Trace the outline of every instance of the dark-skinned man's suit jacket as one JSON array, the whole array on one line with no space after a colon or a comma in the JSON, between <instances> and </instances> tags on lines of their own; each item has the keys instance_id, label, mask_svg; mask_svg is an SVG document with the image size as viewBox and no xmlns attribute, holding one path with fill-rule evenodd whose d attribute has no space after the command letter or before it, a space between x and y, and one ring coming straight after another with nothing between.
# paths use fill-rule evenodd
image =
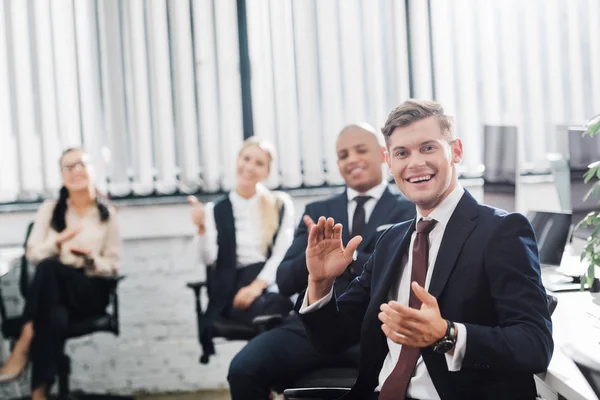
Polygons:
<instances>
[{"instance_id":1,"label":"dark-skinned man's suit jacket","mask_svg":"<svg viewBox=\"0 0 600 400\"><path fill-rule=\"evenodd\" d=\"M363 240L357 250L357 258L336 281L335 287L338 293L343 293L354 278L361 274L363 266L367 261L374 249L377 241L383 232L393 224L414 219L416 212L414 204L402 196L397 196L393 194L386 188L373 210L363 233ZM308 241L308 232L304 223L301 219L292 244L285 256L277 271L276 281L280 292L288 297L301 292L307 287L308 275L305 253ZM311 203L306 206L304 215L308 215L316 222L320 216L332 218L343 225L342 239L345 246L351 238L348 228L348 201L346 191L339 195L324 200ZM291 320L284 324L285 328L304 333L304 329L295 315Z\"/></svg>"},{"instance_id":2,"label":"dark-skinned man's suit jacket","mask_svg":"<svg viewBox=\"0 0 600 400\"><path fill-rule=\"evenodd\" d=\"M464 324L467 330L466 349L461 370L449 373L444 355L436 353L430 348L423 348L421 353L434 385L442 400L467 399L535 399L536 393L533 375L546 370L553 351L551 321L541 278L536 242L531 225L523 215L515 213L510 214L478 203L466 190L446 227L428 291L437 299L443 318ZM299 315L312 343L320 352L338 352L360 339L361 352L359 377L351 392L344 399L364 399L378 384L378 376L389 349L378 316L381 304L387 302L390 289L399 278L403 259L409 247L411 235L415 228L415 220L393 226L380 237L375 252L364 267L362 275L353 281L344 295L316 311ZM301 309L302 296L295 307Z\"/></svg>"}]
</instances>

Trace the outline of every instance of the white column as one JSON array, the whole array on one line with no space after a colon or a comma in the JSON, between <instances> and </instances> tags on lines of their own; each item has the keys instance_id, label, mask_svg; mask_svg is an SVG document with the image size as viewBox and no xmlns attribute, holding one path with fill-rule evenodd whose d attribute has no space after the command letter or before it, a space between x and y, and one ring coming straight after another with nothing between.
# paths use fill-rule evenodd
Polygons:
<instances>
[{"instance_id":1,"label":"white column","mask_svg":"<svg viewBox=\"0 0 600 400\"><path fill-rule=\"evenodd\" d=\"M61 185L61 179L58 161L61 153L61 145L58 131L58 127L54 62L53 55L52 29L50 15L50 5L49 0L37 0L33 10L35 19L36 33L37 68L36 69L39 92L40 122L40 132L41 138L44 188L46 192L55 195Z\"/></svg>"},{"instance_id":2,"label":"white column","mask_svg":"<svg viewBox=\"0 0 600 400\"><path fill-rule=\"evenodd\" d=\"M545 63L542 63L542 42L540 37L541 23L542 19L538 10L539 3L534 1L523 2L524 10L522 25L524 29L522 37L524 45L524 59L526 67L523 81L526 88L527 116L524 120L524 129L522 133L526 150L526 159L521 161L527 161L534 170L542 170L548 167L546 159L548 133L545 128L546 114L544 108L544 86L542 82L542 73Z\"/></svg>"},{"instance_id":3,"label":"white column","mask_svg":"<svg viewBox=\"0 0 600 400\"><path fill-rule=\"evenodd\" d=\"M194 40L196 60L196 93L198 100L199 130L202 159L202 175L204 182L204 189L208 191L217 191L220 187L223 170L221 144L219 139L220 135L220 110L218 102L218 77L215 33L213 0L196 0L192 3L194 16Z\"/></svg>"},{"instance_id":4,"label":"white column","mask_svg":"<svg viewBox=\"0 0 600 400\"><path fill-rule=\"evenodd\" d=\"M508 0L502 3L499 20L500 26L500 34L502 67L503 75L502 79L504 86L505 108L501 117L504 125L513 125L517 126L519 138L518 142L519 154L519 160L523 160L525 152L523 144L523 112L522 70L520 64L522 57L519 47L522 39L517 22L521 15L520 2L517 0Z\"/></svg>"},{"instance_id":5,"label":"white column","mask_svg":"<svg viewBox=\"0 0 600 400\"><path fill-rule=\"evenodd\" d=\"M152 107L152 113L154 125L154 135L158 173L157 188L160 192L169 193L176 191L175 140L171 80L170 57L168 37L166 0L156 0L146 3L148 12L148 23L149 55Z\"/></svg>"},{"instance_id":6,"label":"white column","mask_svg":"<svg viewBox=\"0 0 600 400\"><path fill-rule=\"evenodd\" d=\"M591 84L593 115L587 117L590 118L594 115L600 113L600 27L599 23L600 7L600 1L596 0L588 0L588 16L589 30L586 36L589 43L591 70Z\"/></svg>"},{"instance_id":7,"label":"white column","mask_svg":"<svg viewBox=\"0 0 600 400\"><path fill-rule=\"evenodd\" d=\"M83 137L83 144L91 154L95 162L97 185L102 191L106 191L106 181L107 169L102 154L102 148L108 144L101 105L102 101L100 83L100 65L98 39L98 28L95 3L90 1L76 1L75 6L75 21L78 61L79 83L81 114L81 122ZM42 20L44 14L40 13Z\"/></svg>"},{"instance_id":8,"label":"white column","mask_svg":"<svg viewBox=\"0 0 600 400\"><path fill-rule=\"evenodd\" d=\"M196 108L195 88L191 84L194 80L194 64L190 8L189 1L171 0L169 1L172 55L173 77L175 108L175 122L181 173L181 178L187 189L195 191L200 185L199 144Z\"/></svg>"},{"instance_id":9,"label":"white column","mask_svg":"<svg viewBox=\"0 0 600 400\"><path fill-rule=\"evenodd\" d=\"M473 12L472 2L468 0L458 0L453 3L455 36L454 45L454 51L457 97L456 109L457 135L462 139L465 146L465 156L463 162L469 172L473 172L481 162L480 157L482 150L482 144L483 128L480 122L480 111L477 84L478 73L475 62L475 42L473 36L477 34L473 28L475 20Z\"/></svg>"},{"instance_id":10,"label":"white column","mask_svg":"<svg viewBox=\"0 0 600 400\"><path fill-rule=\"evenodd\" d=\"M543 14L544 18L543 22L547 28L545 36L545 41L544 45L547 53L547 60L545 60L545 68L547 69L548 79L546 83L548 89L549 111L548 115L553 126L569 123L567 115L571 112L565 109L568 107L564 93L564 87L565 73L563 69L563 59L566 55L566 48L562 45L566 41L557 27L561 26L564 22L560 14L559 0L547 0L544 4ZM554 151L560 150L555 148Z\"/></svg>"},{"instance_id":11,"label":"white column","mask_svg":"<svg viewBox=\"0 0 600 400\"><path fill-rule=\"evenodd\" d=\"M568 52L562 57L567 57L569 68L569 81L570 95L571 123L580 124L586 121L584 101L584 91L583 87L584 83L582 59L582 39L580 33L580 23L579 8L575 2L569 1L565 4L566 15L562 17L563 23L566 23L567 29L567 44Z\"/></svg>"},{"instance_id":12,"label":"white column","mask_svg":"<svg viewBox=\"0 0 600 400\"><path fill-rule=\"evenodd\" d=\"M262 0L249 0L246 7L247 19L249 55L251 67L251 86L254 129L255 135L273 143L277 143L276 130L276 121L274 89L273 60L271 33L270 2ZM284 154L280 154L276 163L272 166L270 176L266 184L270 187L276 187L281 184L280 161Z\"/></svg>"},{"instance_id":13,"label":"white column","mask_svg":"<svg viewBox=\"0 0 600 400\"><path fill-rule=\"evenodd\" d=\"M79 101L79 82L78 82L73 4L73 0L51 0L50 5L52 20L52 39L54 43L54 54L58 113L59 119L59 134L64 147L81 146L81 127Z\"/></svg>"},{"instance_id":14,"label":"white column","mask_svg":"<svg viewBox=\"0 0 600 400\"><path fill-rule=\"evenodd\" d=\"M470 4L476 8L477 17L474 21L476 24L476 31L478 35L478 47L474 49L477 55L477 59L480 63L482 96L481 107L482 125L501 125L501 121L500 117L501 113L500 88L501 83L500 79L499 64L500 66L498 34L499 28L497 18L499 12L498 5L494 2L487 2L475 1ZM441 21L437 18L434 27ZM448 3L445 1L438 1L441 3ZM436 69L436 74L440 72Z\"/></svg>"},{"instance_id":15,"label":"white column","mask_svg":"<svg viewBox=\"0 0 600 400\"><path fill-rule=\"evenodd\" d=\"M365 76L363 65L365 61L362 28L362 12L359 0L338 1L339 7L340 40L339 44L341 51L341 63L342 87L345 123L353 123L363 121L367 119ZM369 6L374 7L373 2Z\"/></svg>"},{"instance_id":16,"label":"white column","mask_svg":"<svg viewBox=\"0 0 600 400\"><path fill-rule=\"evenodd\" d=\"M241 147L243 139L243 129L241 95L241 85L239 65L239 52L236 5L235 0L220 0L214 4L215 10L215 23L216 31L219 86L220 130L223 172L223 180L222 184L225 189L233 189L235 182L235 165L238 151Z\"/></svg>"},{"instance_id":17,"label":"white column","mask_svg":"<svg viewBox=\"0 0 600 400\"><path fill-rule=\"evenodd\" d=\"M366 81L365 80L366 116L366 122L376 127L382 127L389 112L386 98L386 94L391 77L388 71L387 59L390 48L384 48L384 31L387 27L383 28L382 13L384 1L380 0L373 2L361 2L363 40L365 45L362 57L364 61Z\"/></svg>"},{"instance_id":18,"label":"white column","mask_svg":"<svg viewBox=\"0 0 600 400\"><path fill-rule=\"evenodd\" d=\"M294 39L296 63L296 74L298 93L298 118L300 129L298 133L301 135L302 155L302 161L304 177L303 181L305 185L320 185L324 183L323 159L323 139L320 121L321 117L321 107L319 85L319 74L315 6L313 2L293 2L294 28ZM283 146L279 147L284 150Z\"/></svg>"},{"instance_id":19,"label":"white column","mask_svg":"<svg viewBox=\"0 0 600 400\"><path fill-rule=\"evenodd\" d=\"M342 184L343 180L338 170L335 146L337 136L345 124L344 116L342 80L340 74L341 69L339 43L339 27L337 9L337 3L333 1L316 1L319 56L320 62L319 66L321 81L321 94L322 126L325 158L327 171L326 180L328 184Z\"/></svg>"},{"instance_id":20,"label":"white column","mask_svg":"<svg viewBox=\"0 0 600 400\"><path fill-rule=\"evenodd\" d=\"M436 92L436 100L443 105L446 113L455 114L456 110L455 102L457 97L455 81L455 69L456 57L453 46L455 41L454 28L453 8L447 0L431 0L432 26L432 34L434 73Z\"/></svg>"},{"instance_id":21,"label":"white column","mask_svg":"<svg viewBox=\"0 0 600 400\"><path fill-rule=\"evenodd\" d=\"M105 124L108 138L108 146L111 154L108 168L110 179L110 192L116 195L127 195L131 190L128 176L129 150L126 117L125 85L123 74L124 69L121 44L122 34L120 20L120 3L116 0L105 0L98 3L99 29L101 52L102 56L100 62L102 74L103 104Z\"/></svg>"},{"instance_id":22,"label":"white column","mask_svg":"<svg viewBox=\"0 0 600 400\"><path fill-rule=\"evenodd\" d=\"M131 83L132 89L133 112L129 115L132 150L132 163L134 171L134 181L132 187L135 194L150 194L154 188L153 144L152 140L153 130L151 112L151 97L149 83L149 72L147 43L146 39L147 35L145 19L145 0L131 0L125 3L127 20L127 30L128 36L125 41L130 52L130 65L132 81Z\"/></svg>"},{"instance_id":23,"label":"white column","mask_svg":"<svg viewBox=\"0 0 600 400\"><path fill-rule=\"evenodd\" d=\"M8 16L10 16L10 11L7 6L8 2L4 1L0 1L0 143L3 143L0 147L0 202L10 202L16 200L19 190L17 145L16 141L17 131L15 128L16 121L13 121L12 109L16 103L12 97L10 85L11 78L9 64L9 48L11 45L7 39L5 24Z\"/></svg>"},{"instance_id":24,"label":"white column","mask_svg":"<svg viewBox=\"0 0 600 400\"><path fill-rule=\"evenodd\" d=\"M433 95L431 66L428 12L428 5L427 1L421 0L409 0L408 4L410 40L410 59L412 75L413 91L413 97L424 100L432 99Z\"/></svg>"},{"instance_id":25,"label":"white column","mask_svg":"<svg viewBox=\"0 0 600 400\"><path fill-rule=\"evenodd\" d=\"M35 198L38 192L43 188L40 140L40 133L36 131L36 121L38 117L35 106L32 63L33 55L31 51L34 38L30 37L30 26L34 22L29 20L28 2L18 1L11 1L10 6L11 30L14 67L12 78L14 83L17 115L16 125L18 134L17 141L20 166L19 170L20 182L20 194L25 198Z\"/></svg>"},{"instance_id":26,"label":"white column","mask_svg":"<svg viewBox=\"0 0 600 400\"><path fill-rule=\"evenodd\" d=\"M285 149L285 157L280 158L282 185L286 187L295 187L301 185L302 179L300 170L299 137L299 125L296 83L296 70L294 62L294 44L292 26L292 9L290 0L271 0L270 4L271 16L275 102L277 143L280 148Z\"/></svg>"},{"instance_id":27,"label":"white column","mask_svg":"<svg viewBox=\"0 0 600 400\"><path fill-rule=\"evenodd\" d=\"M408 44L406 18L406 9L404 1L391 0L390 9L392 10L386 22L392 27L392 60L394 67L391 82L393 86L394 99L392 109L409 98L410 94L409 60L408 53Z\"/></svg>"}]
</instances>

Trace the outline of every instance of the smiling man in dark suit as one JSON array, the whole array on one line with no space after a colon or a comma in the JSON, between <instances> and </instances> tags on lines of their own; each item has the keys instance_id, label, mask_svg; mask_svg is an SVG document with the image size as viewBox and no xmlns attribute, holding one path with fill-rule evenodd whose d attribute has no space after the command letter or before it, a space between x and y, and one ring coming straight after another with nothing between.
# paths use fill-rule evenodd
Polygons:
<instances>
[{"instance_id":1,"label":"smiling man in dark suit","mask_svg":"<svg viewBox=\"0 0 600 400\"><path fill-rule=\"evenodd\" d=\"M308 276L305 254L308 237L306 225L312 226L320 216L331 217L344 223L344 229L341 233L343 244L352 236L361 235L366 238L352 255L352 260L335 282L338 293L343 293L351 281L362 272L362 267L372 253L378 238L390 224L413 219L415 215L415 206L402 197L391 194L382 175L382 165L385 161L384 148L380 145L374 128L362 124L346 126L340 133L336 143L336 148L339 170L347 186L344 193L322 201L307 204L304 217L297 229L293 242L277 272L277 282L280 293L289 296L300 293L306 288ZM294 314L285 319L283 325L256 337L235 357L230 366L228 378L232 400L247 399L260 400L269 398L270 387L287 385L300 375L326 365L357 366L358 351L357 346L344 354L328 356L317 353L308 341L304 329L298 317Z\"/></svg>"},{"instance_id":2,"label":"smiling man in dark suit","mask_svg":"<svg viewBox=\"0 0 600 400\"><path fill-rule=\"evenodd\" d=\"M334 281L346 269L356 248L360 248L361 237L353 237L344 248L343 226L332 219L321 218L310 226L306 258L309 275L307 292L298 300L297 309L312 342L320 352L340 352L360 339L361 347L360 370L356 384L343 400L466 399L536 399L536 392L533 375L547 369L553 350L551 321L541 280L536 241L530 224L523 215L503 211L479 204L459 184L455 165L462 161L463 145L452 131L452 120L437 102L409 100L392 111L383 129L388 151L387 160L400 191L418 207L416 220L395 225L381 236L374 252L358 277L340 298L336 299Z\"/></svg>"}]
</instances>

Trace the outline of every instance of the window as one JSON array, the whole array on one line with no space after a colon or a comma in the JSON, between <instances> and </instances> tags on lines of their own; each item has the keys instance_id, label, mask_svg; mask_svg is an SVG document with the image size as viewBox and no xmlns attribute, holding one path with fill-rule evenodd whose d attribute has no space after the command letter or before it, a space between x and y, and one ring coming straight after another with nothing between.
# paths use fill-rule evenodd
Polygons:
<instances>
[{"instance_id":1,"label":"window","mask_svg":"<svg viewBox=\"0 0 600 400\"><path fill-rule=\"evenodd\" d=\"M438 99L456 118L456 128L467 149L461 172L477 175L482 159L483 125L518 126L521 166L530 171L547 171L546 153L560 149L558 126L581 123L600 109L600 29L595 19L600 13L599 0L546 0L487 2L472 0L342 0L328 1L246 0L246 26L239 25L235 0L24 1L8 0L0 2L0 182L0 202L11 202L55 194L61 182L57 161L62 148L83 144L92 154L98 167L100 186L115 195L143 196L161 193L228 190L235 184L234 162L244 137L241 79L249 79L254 134L274 142L280 153L268 185L291 187L341 184L334 148L337 134L345 124L364 122L380 128L390 110L408 97ZM251 76L240 76L239 26L247 31Z\"/></svg>"}]
</instances>

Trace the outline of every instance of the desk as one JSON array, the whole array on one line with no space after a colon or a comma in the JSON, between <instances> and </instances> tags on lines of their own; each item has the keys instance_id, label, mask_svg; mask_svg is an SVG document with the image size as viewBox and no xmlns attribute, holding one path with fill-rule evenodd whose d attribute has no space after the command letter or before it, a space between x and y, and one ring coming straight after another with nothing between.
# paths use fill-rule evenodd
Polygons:
<instances>
[{"instance_id":1,"label":"desk","mask_svg":"<svg viewBox=\"0 0 600 400\"><path fill-rule=\"evenodd\" d=\"M562 352L561 347L571 342L584 343L600 348L600 306L594 304L592 296L589 292L554 293L558 300L558 305L552 317L553 325L553 335L555 346L553 356L547 372L536 376L536 381L539 380L554 392L569 400L597 400L596 396L581 373L572 360Z\"/></svg>"}]
</instances>

